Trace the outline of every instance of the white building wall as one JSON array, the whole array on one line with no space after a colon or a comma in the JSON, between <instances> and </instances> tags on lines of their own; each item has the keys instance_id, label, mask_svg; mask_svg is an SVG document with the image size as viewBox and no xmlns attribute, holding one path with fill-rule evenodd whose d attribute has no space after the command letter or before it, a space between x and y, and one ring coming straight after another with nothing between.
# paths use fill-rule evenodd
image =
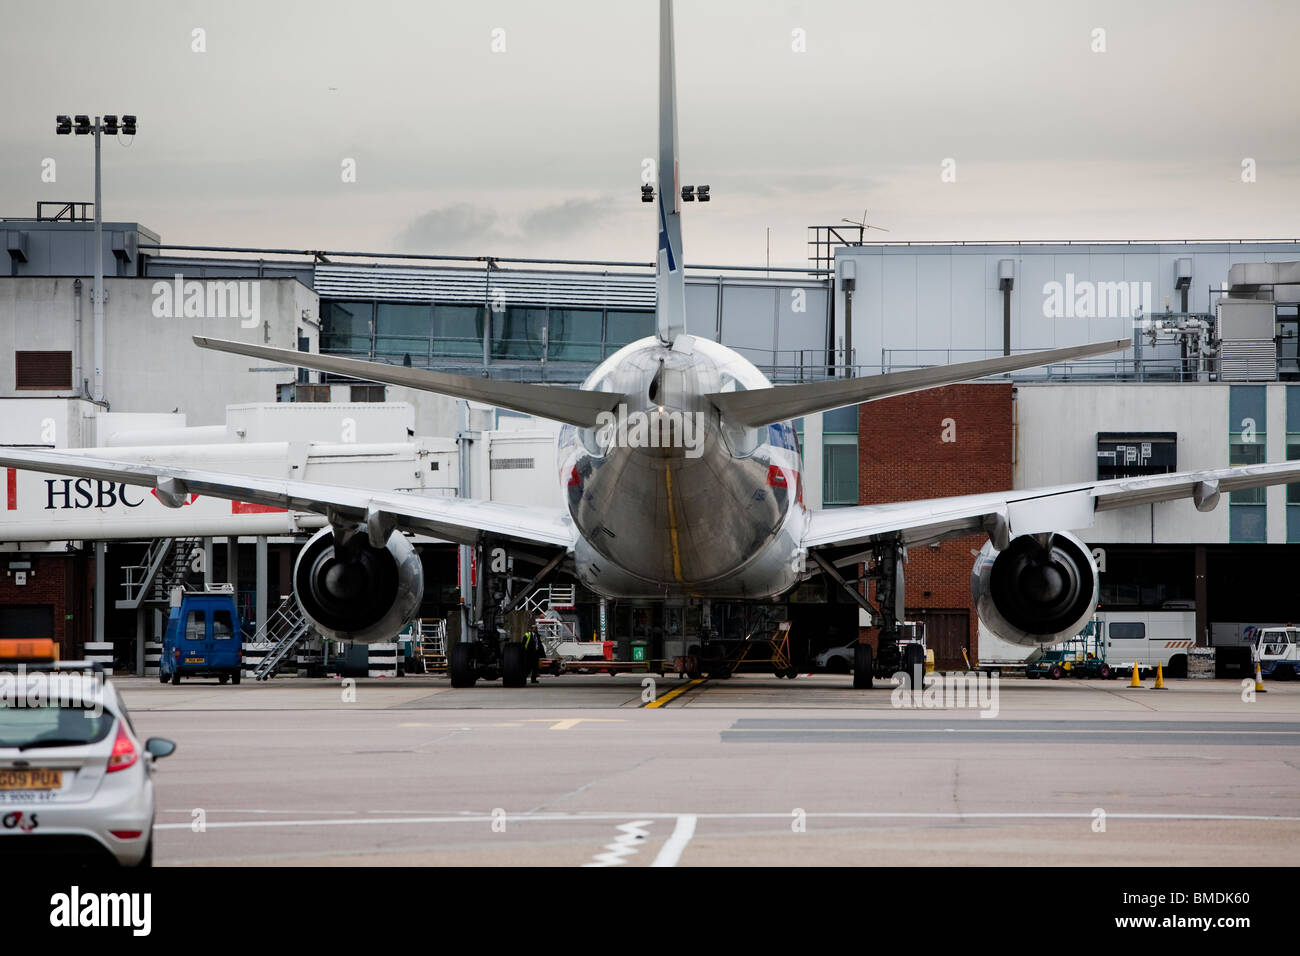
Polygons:
<instances>
[{"instance_id":1,"label":"white building wall","mask_svg":"<svg viewBox=\"0 0 1300 956\"><path fill-rule=\"evenodd\" d=\"M104 365L105 396L114 412L185 413L191 425L223 424L228 403L275 402L279 384L295 381L297 370L246 357L197 348L190 339L195 334L296 350L300 331L317 348L319 312L317 295L295 279L240 280L258 284L256 317L175 317L159 296L173 298L174 280L150 278L106 278ZM0 355L12 355L15 350L62 350L73 351L74 389L44 392L16 389L14 362L0 362L0 397L46 398L75 396L82 382L93 380L93 326L89 281L82 280L80 336L77 336L75 279L67 277L0 277ZM174 310L183 316L183 302Z\"/></svg>"},{"instance_id":2,"label":"white building wall","mask_svg":"<svg viewBox=\"0 0 1300 956\"><path fill-rule=\"evenodd\" d=\"M1125 431L1178 432L1177 467L1181 470L1227 466L1229 385L1101 384L1076 385L1058 384L1019 384L1015 402L1016 425L1014 483L1018 489L1096 479L1096 433ZM1084 541L1119 543L1226 543L1229 539L1228 502L1225 497L1214 511L1202 514L1187 500L1099 513L1092 528L1079 532ZM1275 509L1283 516L1281 540L1285 540L1285 511L1270 504L1270 523ZM1271 460L1282 460L1284 453L1274 457L1270 422L1269 453ZM1284 394L1277 399L1284 409Z\"/></svg>"},{"instance_id":3,"label":"white building wall","mask_svg":"<svg viewBox=\"0 0 1300 956\"><path fill-rule=\"evenodd\" d=\"M1151 244L1079 244L869 245L839 248L835 256L838 271L851 259L856 269L852 338L859 366L941 364L984 357L978 351L1001 353L1003 341L1003 307L997 268L1003 258L1015 261L1015 278L1011 301L1012 350L1048 349L1105 340L1131 338L1136 300L1126 314L1112 315L1099 308L1090 316L1045 317L1045 286L1052 282L1129 283L1137 283L1142 313L1181 309L1181 294L1175 287L1175 262L1181 258L1193 260L1188 309L1194 312L1211 311L1211 289L1227 280L1229 267L1234 263L1300 260L1300 243L1185 243ZM834 340L838 347L844 336L845 294L837 281Z\"/></svg>"}]
</instances>

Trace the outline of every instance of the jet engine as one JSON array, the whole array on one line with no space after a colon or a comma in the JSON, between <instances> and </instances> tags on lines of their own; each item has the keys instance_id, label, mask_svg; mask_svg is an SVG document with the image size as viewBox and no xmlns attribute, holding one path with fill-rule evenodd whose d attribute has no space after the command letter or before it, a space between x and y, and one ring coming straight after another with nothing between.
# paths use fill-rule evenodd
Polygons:
<instances>
[{"instance_id":1,"label":"jet engine","mask_svg":"<svg viewBox=\"0 0 1300 956\"><path fill-rule=\"evenodd\" d=\"M988 541L976 558L971 578L972 597L980 618L987 627L1004 640L1024 646L1052 645L1079 633L1091 617L1098 603L1099 575L1090 550L1075 536L1063 532L1046 535L1024 535L1012 539L1006 549L999 551Z\"/></svg>"},{"instance_id":2,"label":"jet engine","mask_svg":"<svg viewBox=\"0 0 1300 956\"><path fill-rule=\"evenodd\" d=\"M368 643L392 640L418 612L423 592L423 566L411 543L399 532L390 533L385 546L376 548L370 542L364 525L358 525L338 554L334 529L327 527L315 535L300 552L293 573L295 595L302 610L322 636L341 641Z\"/></svg>"}]
</instances>

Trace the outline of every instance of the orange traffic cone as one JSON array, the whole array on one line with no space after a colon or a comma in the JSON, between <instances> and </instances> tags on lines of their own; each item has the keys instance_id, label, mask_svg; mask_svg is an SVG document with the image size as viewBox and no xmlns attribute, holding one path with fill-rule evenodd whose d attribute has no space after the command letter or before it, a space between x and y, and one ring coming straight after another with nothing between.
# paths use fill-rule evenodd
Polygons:
<instances>
[{"instance_id":1,"label":"orange traffic cone","mask_svg":"<svg viewBox=\"0 0 1300 956\"><path fill-rule=\"evenodd\" d=\"M1163 679L1163 673L1162 664L1158 662L1156 679L1152 689L1166 689Z\"/></svg>"},{"instance_id":2,"label":"orange traffic cone","mask_svg":"<svg viewBox=\"0 0 1300 956\"><path fill-rule=\"evenodd\" d=\"M1141 688L1142 686L1140 681L1138 665L1135 662L1133 666L1131 681L1129 685L1130 688Z\"/></svg>"},{"instance_id":3,"label":"orange traffic cone","mask_svg":"<svg viewBox=\"0 0 1300 956\"><path fill-rule=\"evenodd\" d=\"M1261 693L1266 692L1266 688L1263 685L1259 662L1255 661L1255 693Z\"/></svg>"}]
</instances>

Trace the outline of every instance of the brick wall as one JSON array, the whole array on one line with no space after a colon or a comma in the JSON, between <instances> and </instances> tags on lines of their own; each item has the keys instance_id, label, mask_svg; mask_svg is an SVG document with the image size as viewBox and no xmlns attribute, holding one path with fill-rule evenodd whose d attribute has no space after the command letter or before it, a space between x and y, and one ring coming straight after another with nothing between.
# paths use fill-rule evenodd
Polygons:
<instances>
[{"instance_id":1,"label":"brick wall","mask_svg":"<svg viewBox=\"0 0 1300 956\"><path fill-rule=\"evenodd\" d=\"M859 407L859 502L869 504L1007 490L1013 486L1013 386L999 383L947 386L864 404ZM974 558L970 551L983 546L986 536L978 535L940 543L938 547L911 548L905 569L906 605L909 609L966 609L969 613L969 646L977 657L977 620L969 594L969 580Z\"/></svg>"},{"instance_id":2,"label":"brick wall","mask_svg":"<svg viewBox=\"0 0 1300 956\"><path fill-rule=\"evenodd\" d=\"M69 589L74 558L66 555L0 554L0 606L6 607L40 605L50 605L53 609L53 638L60 643L60 655L65 658L71 656L68 640ZM16 584L16 574L8 568L8 560L20 559L32 564L24 585Z\"/></svg>"}]
</instances>

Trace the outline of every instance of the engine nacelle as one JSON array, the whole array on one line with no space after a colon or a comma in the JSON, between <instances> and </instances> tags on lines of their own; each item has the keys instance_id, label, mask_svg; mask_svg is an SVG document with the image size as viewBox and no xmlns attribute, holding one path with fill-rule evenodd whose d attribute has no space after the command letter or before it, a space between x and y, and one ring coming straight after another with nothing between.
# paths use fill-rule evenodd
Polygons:
<instances>
[{"instance_id":1,"label":"engine nacelle","mask_svg":"<svg viewBox=\"0 0 1300 956\"><path fill-rule=\"evenodd\" d=\"M1006 549L999 551L987 542L976 559L971 578L972 597L980 618L987 627L1004 640L1027 647L1051 645L1078 634L1090 619L1098 603L1099 575L1090 550L1077 537L1060 531L1050 536L1046 547L1034 536L1025 535L1014 538Z\"/></svg>"},{"instance_id":2,"label":"engine nacelle","mask_svg":"<svg viewBox=\"0 0 1300 956\"><path fill-rule=\"evenodd\" d=\"M343 557L335 554L334 530L328 527L314 535L299 554L293 573L294 591L300 607L321 635L334 640L367 643L392 640L418 612L423 592L422 563L409 541L399 532L391 533L384 548L375 548L369 543L365 527L360 525L345 545Z\"/></svg>"}]
</instances>

